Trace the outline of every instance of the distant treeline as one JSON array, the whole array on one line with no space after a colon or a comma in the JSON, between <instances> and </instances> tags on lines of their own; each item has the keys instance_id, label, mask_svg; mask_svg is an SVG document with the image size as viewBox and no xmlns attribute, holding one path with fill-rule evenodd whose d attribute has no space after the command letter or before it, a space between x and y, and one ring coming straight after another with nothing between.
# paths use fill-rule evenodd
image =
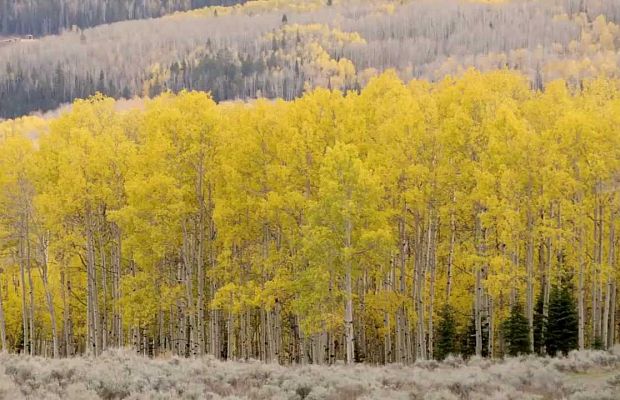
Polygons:
<instances>
[{"instance_id":1,"label":"distant treeline","mask_svg":"<svg viewBox=\"0 0 620 400\"><path fill-rule=\"evenodd\" d=\"M246 2L243 0L26 0L0 0L0 35L41 35L56 34L74 26L85 28L120 21L157 17L177 11L184 11L202 7L218 5L232 5Z\"/></svg>"},{"instance_id":2,"label":"distant treeline","mask_svg":"<svg viewBox=\"0 0 620 400\"><path fill-rule=\"evenodd\" d=\"M517 70L529 78L533 88L540 89L553 80L564 79L573 87L578 87L585 78L601 76L620 79L620 8L617 0L550 0L546 2L513 1L494 5L448 0L397 3L389 1L334 1L331 6L315 0L313 9L299 8L301 0L247 2L240 7L193 11L172 17L128 21L3 45L0 42L0 118L13 118L36 111L47 111L98 92L114 98L153 97L165 91L179 92L184 89L208 91L216 101L264 97L290 100L300 96L310 88L322 87L348 91L362 89L370 78L387 69L395 69L403 80L420 79L437 81L448 75L457 76L472 67L482 71L502 69Z\"/></svg>"}]
</instances>

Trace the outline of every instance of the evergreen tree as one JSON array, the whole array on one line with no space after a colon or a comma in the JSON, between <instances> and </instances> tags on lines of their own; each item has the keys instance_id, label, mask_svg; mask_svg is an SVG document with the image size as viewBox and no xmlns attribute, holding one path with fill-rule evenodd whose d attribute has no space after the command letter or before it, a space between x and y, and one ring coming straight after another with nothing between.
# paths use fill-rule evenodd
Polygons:
<instances>
[{"instance_id":1,"label":"evergreen tree","mask_svg":"<svg viewBox=\"0 0 620 400\"><path fill-rule=\"evenodd\" d=\"M604 350L603 342L602 341L600 336L596 336L594 339L592 346L593 349L598 350Z\"/></svg>"},{"instance_id":2,"label":"evergreen tree","mask_svg":"<svg viewBox=\"0 0 620 400\"><path fill-rule=\"evenodd\" d=\"M435 353L437 359L441 360L450 354L454 354L457 350L457 345L456 341L457 335L456 326L456 322L453 309L448 303L440 310L440 319L437 331L437 339Z\"/></svg>"},{"instance_id":3,"label":"evergreen tree","mask_svg":"<svg viewBox=\"0 0 620 400\"><path fill-rule=\"evenodd\" d=\"M502 327L504 332L504 336L507 346L507 353L512 356L529 353L530 341L528 331L528 319L524 316L521 304L515 303L511 310L510 316L504 322Z\"/></svg>"},{"instance_id":4,"label":"evergreen tree","mask_svg":"<svg viewBox=\"0 0 620 400\"><path fill-rule=\"evenodd\" d=\"M472 317L467 325L465 329L460 336L460 352L463 357L467 358L475 354L475 319Z\"/></svg>"},{"instance_id":5,"label":"evergreen tree","mask_svg":"<svg viewBox=\"0 0 620 400\"><path fill-rule=\"evenodd\" d=\"M460 341L460 352L463 357L469 357L475 355L476 351L476 338L475 317L473 313L466 330L462 333ZM487 318L482 318L482 356L487 358L488 354L489 327Z\"/></svg>"},{"instance_id":6,"label":"evergreen tree","mask_svg":"<svg viewBox=\"0 0 620 400\"><path fill-rule=\"evenodd\" d=\"M566 355L569 351L578 348L578 317L574 300L571 294L571 290L570 285L566 282L562 282L560 286L554 285L550 294L548 318L545 331L545 345L548 354L555 355L560 352Z\"/></svg>"},{"instance_id":7,"label":"evergreen tree","mask_svg":"<svg viewBox=\"0 0 620 400\"><path fill-rule=\"evenodd\" d=\"M545 352L544 334L546 321L544 315L543 309L544 303L544 299L542 293L538 298L535 305L534 310L534 351L538 354L542 356Z\"/></svg>"}]
</instances>

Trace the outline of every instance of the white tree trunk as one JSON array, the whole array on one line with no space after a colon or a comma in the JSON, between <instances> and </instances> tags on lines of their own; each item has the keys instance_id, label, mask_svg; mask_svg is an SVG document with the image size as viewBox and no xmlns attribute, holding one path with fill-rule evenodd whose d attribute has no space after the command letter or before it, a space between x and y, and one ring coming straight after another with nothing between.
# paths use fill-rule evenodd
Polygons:
<instances>
[{"instance_id":1,"label":"white tree trunk","mask_svg":"<svg viewBox=\"0 0 620 400\"><path fill-rule=\"evenodd\" d=\"M585 289L584 284L584 245L583 228L580 226L578 235L579 245L578 244L579 258L578 285L578 342L579 350L585 350L585 321L584 298L584 293Z\"/></svg>"},{"instance_id":2,"label":"white tree trunk","mask_svg":"<svg viewBox=\"0 0 620 400\"><path fill-rule=\"evenodd\" d=\"M353 315L352 277L352 261L349 259L350 255L347 255L347 259L345 261L345 309L345 332L346 354L346 360L347 364L351 364L355 361L354 348L354 338ZM346 221L345 232L345 246L348 250L351 246L352 225L351 221Z\"/></svg>"},{"instance_id":3,"label":"white tree trunk","mask_svg":"<svg viewBox=\"0 0 620 400\"><path fill-rule=\"evenodd\" d=\"M533 275L534 251L533 224L533 217L531 211L528 214L528 235L526 253L527 284L527 309L528 329L528 333L530 344L530 352L534 352L534 323L533 325L534 317L534 279Z\"/></svg>"},{"instance_id":4,"label":"white tree trunk","mask_svg":"<svg viewBox=\"0 0 620 400\"><path fill-rule=\"evenodd\" d=\"M47 238L43 237L41 240L41 253L42 258L41 269L41 275L43 283L51 324L53 351L53 358L59 358L59 352L57 327L54 304L50 288L49 289L48 268L48 251Z\"/></svg>"},{"instance_id":5,"label":"white tree trunk","mask_svg":"<svg viewBox=\"0 0 620 400\"><path fill-rule=\"evenodd\" d=\"M614 218L615 216L613 208L610 213L609 238L608 261L608 265L610 269L607 279L604 307L604 313L602 323L602 343L604 348L609 348L609 331L614 329L613 325L610 326L610 317L613 312L611 309L611 305L613 286L613 272L615 257L615 222Z\"/></svg>"},{"instance_id":6,"label":"white tree trunk","mask_svg":"<svg viewBox=\"0 0 620 400\"><path fill-rule=\"evenodd\" d=\"M8 350L7 346L6 331L5 318L4 313L4 309L2 297L2 283L0 279L0 342L2 346L2 350L3 352L7 352Z\"/></svg>"},{"instance_id":7,"label":"white tree trunk","mask_svg":"<svg viewBox=\"0 0 620 400\"><path fill-rule=\"evenodd\" d=\"M25 247L24 243L25 239L24 229L23 214L20 223L20 236L18 246L18 258L20 270L22 317L23 347L22 351L23 355L28 353L29 336L28 321L28 310L26 297L25 260Z\"/></svg>"}]
</instances>

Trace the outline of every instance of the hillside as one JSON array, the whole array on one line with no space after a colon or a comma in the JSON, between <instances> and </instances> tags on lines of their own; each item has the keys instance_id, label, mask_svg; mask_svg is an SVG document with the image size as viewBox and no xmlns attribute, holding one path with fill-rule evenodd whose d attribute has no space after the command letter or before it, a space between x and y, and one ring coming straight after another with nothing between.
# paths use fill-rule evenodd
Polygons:
<instances>
[{"instance_id":1,"label":"hillside","mask_svg":"<svg viewBox=\"0 0 620 400\"><path fill-rule=\"evenodd\" d=\"M13 36L0 42L0 160L0 399L215 399L362 400L366 399L441 400L617 400L620 392L620 233L620 3L616 0L260 0L202 7L203 2L136 0L132 8L165 3L158 18L142 18L67 30L57 35ZM107 20L100 8L130 2L79 2L96 23ZM16 1L15 13L48 3Z\"/></svg>"},{"instance_id":2,"label":"hillside","mask_svg":"<svg viewBox=\"0 0 620 400\"><path fill-rule=\"evenodd\" d=\"M221 5L231 5L245 2L242 0L145 0L139 1L129 0L0 0L0 36L24 36L28 35L41 36L60 33L77 27L81 29L125 20L133 20L157 17L179 11L184 11L208 6Z\"/></svg>"},{"instance_id":3,"label":"hillside","mask_svg":"<svg viewBox=\"0 0 620 400\"><path fill-rule=\"evenodd\" d=\"M232 7L212 7L155 19L122 22L0 47L0 118L20 116L36 110L45 111L98 92L114 97L153 96L167 90L178 91L184 88L210 91L216 100L241 99L260 97L293 99L309 88L325 87L343 90L358 90L379 72L393 67L403 79L422 78L434 81L448 74L458 75L471 66L482 70L509 69L523 72L537 89L556 78L564 78L572 85L578 85L584 78L602 75L613 78L618 76L620 37L620 8L615 0L573 0L482 2L453 0L380 2L359 0L342 2L261 0Z\"/></svg>"}]
</instances>

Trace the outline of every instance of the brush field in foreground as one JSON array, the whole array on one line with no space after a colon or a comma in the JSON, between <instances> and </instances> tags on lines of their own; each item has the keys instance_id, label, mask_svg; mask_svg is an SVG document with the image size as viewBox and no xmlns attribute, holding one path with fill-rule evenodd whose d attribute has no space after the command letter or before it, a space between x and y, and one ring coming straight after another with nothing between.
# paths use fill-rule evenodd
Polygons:
<instances>
[{"instance_id":1,"label":"brush field in foreground","mask_svg":"<svg viewBox=\"0 0 620 400\"><path fill-rule=\"evenodd\" d=\"M568 357L556 358L523 357L500 360L472 359L466 362L458 358L450 358L443 362L427 361L419 362L412 366L390 365L281 366L256 362L223 362L208 358L196 359L166 358L150 359L134 355L130 350L113 350L98 358L47 359L4 354L0 356L0 399L57 399L70 400L115 399L301 399L309 400L328 399L407 399L449 400L458 399L534 399L613 400L620 399L620 351L607 352L593 351L572 352Z\"/></svg>"}]
</instances>

